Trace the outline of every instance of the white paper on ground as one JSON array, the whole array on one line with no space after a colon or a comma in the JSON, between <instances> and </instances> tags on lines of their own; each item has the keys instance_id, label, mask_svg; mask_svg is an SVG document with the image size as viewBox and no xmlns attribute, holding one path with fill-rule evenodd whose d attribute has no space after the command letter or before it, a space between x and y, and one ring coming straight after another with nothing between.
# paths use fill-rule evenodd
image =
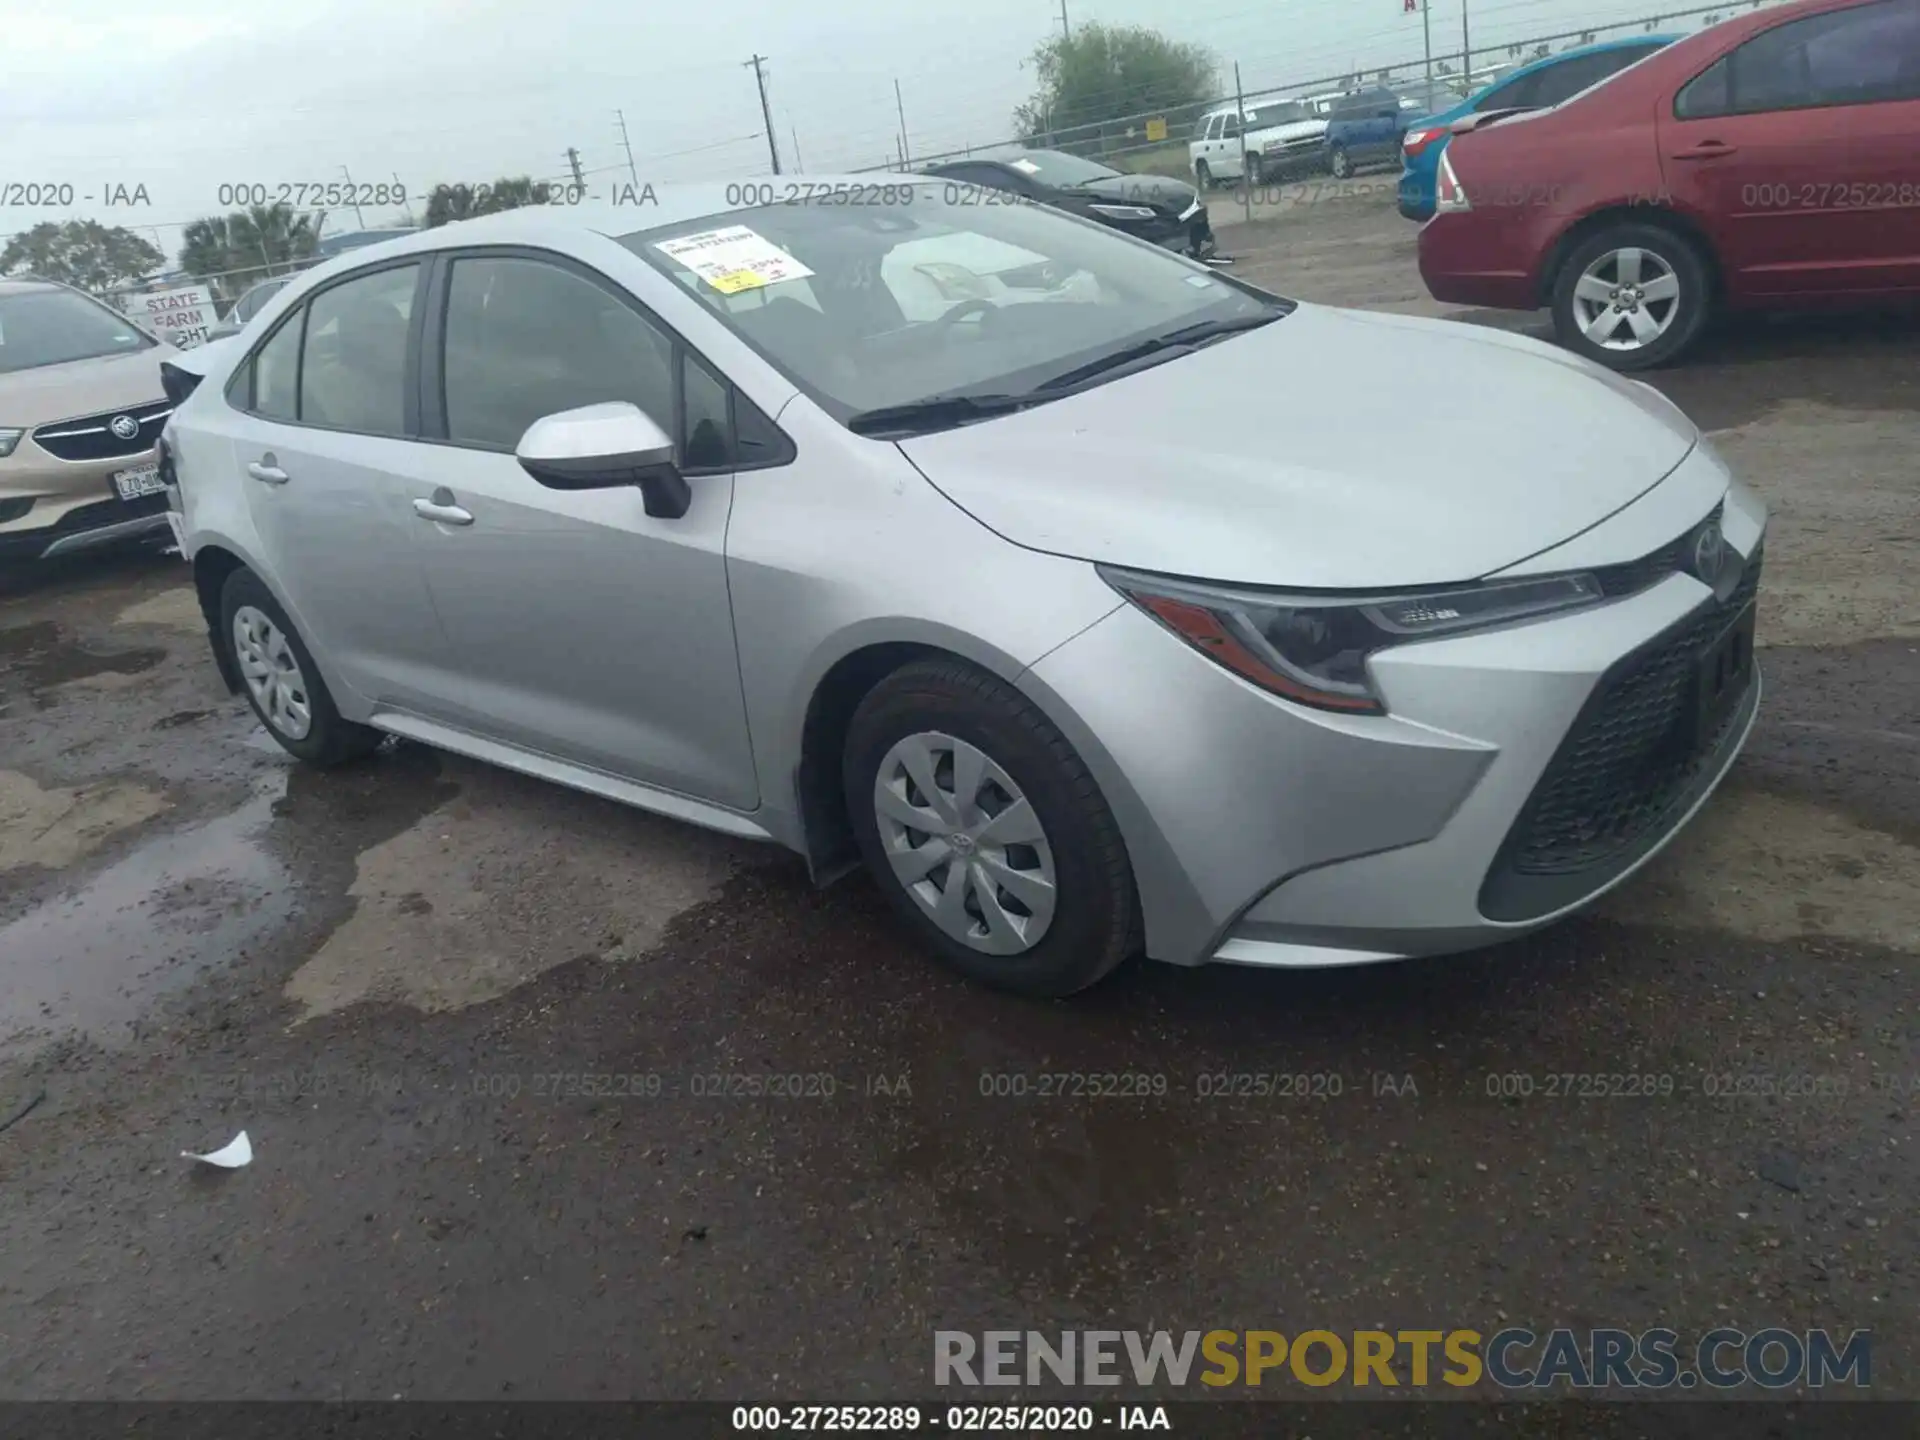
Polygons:
<instances>
[{"instance_id":1,"label":"white paper on ground","mask_svg":"<svg viewBox=\"0 0 1920 1440\"><path fill-rule=\"evenodd\" d=\"M225 1169L235 1169L248 1165L252 1158L252 1149L247 1133L243 1130L226 1147L210 1153L181 1152L182 1157Z\"/></svg>"}]
</instances>

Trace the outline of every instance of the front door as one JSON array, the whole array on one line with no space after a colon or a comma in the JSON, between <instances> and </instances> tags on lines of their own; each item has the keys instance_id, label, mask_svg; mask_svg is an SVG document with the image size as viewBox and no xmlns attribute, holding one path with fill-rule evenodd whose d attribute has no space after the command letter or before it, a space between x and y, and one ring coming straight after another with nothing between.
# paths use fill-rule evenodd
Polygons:
<instances>
[{"instance_id":1,"label":"front door","mask_svg":"<svg viewBox=\"0 0 1920 1440\"><path fill-rule=\"evenodd\" d=\"M1920 176L1915 175L1915 136L1920 133L1920 5L1911 0L1883 0L1877 4L1827 12L1774 27L1748 40L1685 86L1659 124L1663 172L1676 204L1706 218L1733 293L1757 299L1920 289Z\"/></svg>"},{"instance_id":2,"label":"front door","mask_svg":"<svg viewBox=\"0 0 1920 1440\"><path fill-rule=\"evenodd\" d=\"M758 805L726 576L725 539L734 483L730 473L706 473L691 480L692 508L676 519L649 517L638 487L562 492L539 484L512 454L524 430L540 416L610 400L630 400L670 433L680 433L675 342L614 284L568 261L528 254L474 252L453 257L444 277L444 346L429 356L427 390L445 395L437 421L447 440L410 479L413 547L463 669L471 699L470 729L510 745L743 811Z\"/></svg>"}]
</instances>

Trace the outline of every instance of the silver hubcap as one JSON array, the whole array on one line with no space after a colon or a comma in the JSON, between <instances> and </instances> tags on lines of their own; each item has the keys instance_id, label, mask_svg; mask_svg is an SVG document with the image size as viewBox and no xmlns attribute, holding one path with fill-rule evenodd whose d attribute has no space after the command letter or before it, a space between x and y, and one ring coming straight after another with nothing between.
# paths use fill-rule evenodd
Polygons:
<instances>
[{"instance_id":1,"label":"silver hubcap","mask_svg":"<svg viewBox=\"0 0 1920 1440\"><path fill-rule=\"evenodd\" d=\"M1008 774L977 748L946 734L925 731L899 740L882 759L873 792L881 844L901 885L945 933L976 951L1001 956L1021 954L1039 943L1050 926L1056 903L1056 876L1050 846L1037 814Z\"/></svg>"},{"instance_id":2,"label":"silver hubcap","mask_svg":"<svg viewBox=\"0 0 1920 1440\"><path fill-rule=\"evenodd\" d=\"M1679 313L1682 298L1678 277L1670 264L1653 251L1629 247L1605 253L1588 266L1576 283L1573 297L1574 319L1588 340L1604 348L1629 352L1652 344L1668 331Z\"/></svg>"},{"instance_id":3,"label":"silver hubcap","mask_svg":"<svg viewBox=\"0 0 1920 1440\"><path fill-rule=\"evenodd\" d=\"M237 660L243 678L259 710L274 729L289 739L300 740L308 736L312 721L311 702L306 681L285 635L267 615L252 606L241 606L233 617L233 635Z\"/></svg>"}]
</instances>

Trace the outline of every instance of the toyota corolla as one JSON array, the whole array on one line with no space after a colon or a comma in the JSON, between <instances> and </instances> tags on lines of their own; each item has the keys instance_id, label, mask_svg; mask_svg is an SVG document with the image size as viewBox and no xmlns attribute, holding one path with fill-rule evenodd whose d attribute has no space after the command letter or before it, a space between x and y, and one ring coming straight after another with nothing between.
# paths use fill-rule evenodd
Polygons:
<instances>
[{"instance_id":1,"label":"toyota corolla","mask_svg":"<svg viewBox=\"0 0 1920 1440\"><path fill-rule=\"evenodd\" d=\"M221 671L285 749L320 766L346 762L396 734L802 854L822 882L862 861L927 948L970 977L1032 994L1072 993L1136 953L1178 964L1333 965L1465 950L1544 926L1613 887L1675 835L1734 762L1760 702L1752 635L1766 515L1687 419L1652 389L1541 344L1486 329L1298 304L1081 219L942 181L808 183L742 210L719 184L666 193L646 208L522 210L430 230L327 262L274 296L243 337L176 362L162 465ZM1388 427L1350 412L1387 366L1451 380Z\"/></svg>"}]
</instances>

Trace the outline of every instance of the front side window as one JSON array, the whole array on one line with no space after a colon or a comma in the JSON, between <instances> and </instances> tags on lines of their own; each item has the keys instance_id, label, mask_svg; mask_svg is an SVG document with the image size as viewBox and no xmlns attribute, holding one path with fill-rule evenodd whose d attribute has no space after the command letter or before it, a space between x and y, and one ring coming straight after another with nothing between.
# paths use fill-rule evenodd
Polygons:
<instances>
[{"instance_id":1,"label":"front side window","mask_svg":"<svg viewBox=\"0 0 1920 1440\"><path fill-rule=\"evenodd\" d=\"M1290 312L1288 303L1233 283L1176 257L1043 207L965 205L966 193L937 181L901 184L898 204L870 207L770 206L622 236L621 243L685 288L720 321L838 419L954 394L1026 393L1112 354L1178 332L1250 326Z\"/></svg>"},{"instance_id":2,"label":"front side window","mask_svg":"<svg viewBox=\"0 0 1920 1440\"><path fill-rule=\"evenodd\" d=\"M24 290L0 296L0 373L12 373L46 366L140 351L155 344L127 319L83 294L60 288Z\"/></svg>"},{"instance_id":3,"label":"front side window","mask_svg":"<svg viewBox=\"0 0 1920 1440\"><path fill-rule=\"evenodd\" d=\"M530 258L478 256L453 261L445 328L444 395L448 439L461 443L512 451L532 422L550 414L608 401L633 402L666 432L674 429L673 345L670 339L607 289L560 265Z\"/></svg>"},{"instance_id":4,"label":"front side window","mask_svg":"<svg viewBox=\"0 0 1920 1440\"><path fill-rule=\"evenodd\" d=\"M419 266L413 263L360 276L329 287L309 299L301 366L299 419L304 423L374 435L397 436L404 434L406 363L409 322Z\"/></svg>"}]
</instances>

